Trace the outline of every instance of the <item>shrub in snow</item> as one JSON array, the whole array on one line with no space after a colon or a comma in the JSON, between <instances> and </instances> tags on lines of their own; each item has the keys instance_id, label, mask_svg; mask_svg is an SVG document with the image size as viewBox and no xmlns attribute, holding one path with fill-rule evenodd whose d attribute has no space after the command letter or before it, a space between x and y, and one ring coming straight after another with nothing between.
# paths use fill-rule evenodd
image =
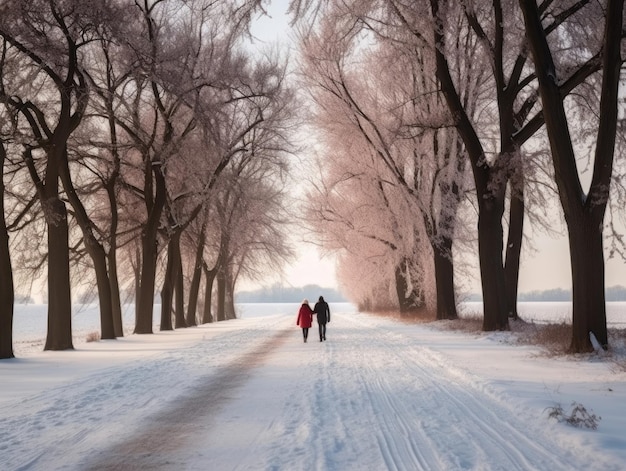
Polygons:
<instances>
[{"instance_id":1,"label":"shrub in snow","mask_svg":"<svg viewBox=\"0 0 626 471\"><path fill-rule=\"evenodd\" d=\"M570 413L566 413L560 404L547 409L551 412L549 412L549 417L576 427L596 430L601 417L587 411L585 407L578 403L574 402L572 404L572 409Z\"/></svg>"}]
</instances>

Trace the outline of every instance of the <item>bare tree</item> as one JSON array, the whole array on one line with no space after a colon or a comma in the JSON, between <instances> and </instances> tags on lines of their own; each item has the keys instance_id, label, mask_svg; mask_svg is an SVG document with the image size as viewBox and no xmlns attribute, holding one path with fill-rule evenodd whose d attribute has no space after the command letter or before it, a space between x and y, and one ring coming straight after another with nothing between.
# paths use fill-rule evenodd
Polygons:
<instances>
[{"instance_id":1,"label":"bare tree","mask_svg":"<svg viewBox=\"0 0 626 471\"><path fill-rule=\"evenodd\" d=\"M187 246L187 251L194 254L192 261L189 262L191 275L186 315L186 326L195 326L198 324L197 311L202 275L202 266L207 235L207 228L209 221L209 216L208 212L210 207L206 205L201 212L198 218L194 220L186 232L187 240L185 241Z\"/></svg>"},{"instance_id":2,"label":"bare tree","mask_svg":"<svg viewBox=\"0 0 626 471\"><path fill-rule=\"evenodd\" d=\"M540 10L535 1L520 0L526 27L526 33L534 61L539 84L539 91L543 105L543 113L550 144L559 194L568 229L572 275L573 307L573 331L570 349L574 352L590 351L593 347L590 337L591 333L605 349L608 345L604 277L603 224L609 193L613 167L617 128L620 73L624 60L621 54L625 33L623 21L624 11L624 0L607 0L602 11L591 10L582 14L595 16L604 21L604 31L596 43L577 44L577 37L570 35L562 39L571 43L569 49L578 47L586 53L575 67L571 63L572 52L568 52L567 70L559 69L557 59L558 53L548 40L549 30L542 24ZM602 90L598 111L598 120L592 179L588 191L584 192L576 162L576 157L564 102L563 83L569 75L586 75L588 51L595 57L601 57Z\"/></svg>"},{"instance_id":3,"label":"bare tree","mask_svg":"<svg viewBox=\"0 0 626 471\"><path fill-rule=\"evenodd\" d=\"M0 220L0 359L14 357L12 334L15 296L13 271L9 241L8 212L5 205L8 194L5 179L9 164L7 149L16 124L15 119L15 114L11 114L10 107L5 107L0 115L0 210L2 216ZM4 76L6 69L11 67L11 62L7 55L7 44L3 41L2 48L2 53L0 57L0 76Z\"/></svg>"},{"instance_id":4,"label":"bare tree","mask_svg":"<svg viewBox=\"0 0 626 471\"><path fill-rule=\"evenodd\" d=\"M335 20L355 13L339 8L337 12L321 21L319 38L309 34L305 40L307 64L304 74L309 76L319 107L326 113L345 116L352 129L343 128L341 132L353 134L352 139L362 139L380 163L379 173L382 180L392 182L404 191L419 219L417 239L431 242L429 252L433 253L437 296L436 310L439 318L456 318L452 257L452 240L455 229L456 212L460 198L464 161L456 133L445 130L452 122L438 96L436 84L426 71L433 68L433 56L430 49L418 46L401 48L389 40L364 52L357 47L360 36L350 31L341 29L341 22ZM406 281L402 280L406 260L399 258L396 274L399 292L405 291ZM357 159L365 153L351 155ZM325 132L334 132L328 125ZM319 106L323 94L325 102ZM353 23L346 21L348 28Z\"/></svg>"},{"instance_id":5,"label":"bare tree","mask_svg":"<svg viewBox=\"0 0 626 471\"><path fill-rule=\"evenodd\" d=\"M245 59L236 49L237 42L246 31L251 15L259 6L259 1L223 2L191 2L183 6L171 2L147 1L137 4L143 18L143 30L140 40L133 42L144 65L144 75L137 77L138 89L143 88L142 100L149 97L153 110L147 113L144 106L134 108L133 125L126 127L142 156L144 183L140 192L144 200L147 218L142 227L142 258L141 283L137 301L137 315L135 332L149 334L152 330L152 301L154 294L159 231L163 217L174 227L180 226L168 211L168 166L178 147L196 128L219 133L224 129L213 128L212 117L222 113L220 107L234 105L244 97L237 97L237 85L245 90L246 84L239 80L241 68L245 66ZM227 154L217 153L217 175L222 164L218 160ZM146 124L145 117L153 124L140 132L136 131ZM177 36L177 41L163 41L166 36ZM170 302L164 302L165 309L171 310ZM174 261L172 271L178 264Z\"/></svg>"},{"instance_id":6,"label":"bare tree","mask_svg":"<svg viewBox=\"0 0 626 471\"><path fill-rule=\"evenodd\" d=\"M108 272L109 290L100 294L110 298L100 303L110 303L114 335L119 338L124 335L123 330L117 254L120 238L118 232L120 224L119 194L123 185L122 162L129 149L130 145L117 121L122 118L127 87L132 86L132 76L139 65L123 46L122 38L130 33L120 26L106 25L102 30L100 39L93 43L89 51L89 67L86 72L93 95L88 112L87 119L92 126L85 126L76 145L96 149L96 155L91 155L91 161L81 168L91 173L98 186L96 195L92 196L97 207L108 205L108 211L100 211L93 215L91 225L100 236L103 251L105 252Z\"/></svg>"},{"instance_id":7,"label":"bare tree","mask_svg":"<svg viewBox=\"0 0 626 471\"><path fill-rule=\"evenodd\" d=\"M4 9L0 25L0 34L9 46L20 54L23 65L22 73L31 74L32 82L24 87L20 79L18 89L4 77L1 95L4 102L19 112L24 120L20 127L24 158L46 218L48 237L48 334L44 349L49 350L60 350L72 348L69 246L68 237L69 230L66 204L61 197L61 181L68 182L67 170L68 160L68 139L81 122L88 102L88 89L79 52L89 43L102 19L108 17L108 4L94 5L76 2L34 1L27 4L20 3Z\"/></svg>"},{"instance_id":8,"label":"bare tree","mask_svg":"<svg viewBox=\"0 0 626 471\"><path fill-rule=\"evenodd\" d=\"M479 253L484 304L484 330L504 329L508 327L507 314L514 314L524 214L524 160L520 149L543 125L543 115L538 106L534 71L527 64L527 55L515 15L504 15L505 11L515 11L513 2L478 2L460 5L453 2L431 0L430 5L434 22L433 37L436 56L436 74L451 112L455 116L458 130L465 144L472 168L477 195ZM472 109L467 107L459 90L464 88L463 75L458 73L459 59L449 51L459 51L459 32L472 33L473 43L471 61L482 58L482 63L488 64L491 75L484 90L494 97L491 125L486 128L496 132L491 136L486 132ZM546 31L551 32L579 10L585 2L579 2L570 7L558 5L543 12L551 24ZM511 199L507 251L503 250L503 219L508 186ZM407 9L403 17L415 35L428 42L415 28L415 15ZM575 73L563 84L562 93L567 94L580 79ZM490 138L498 142L491 156L488 151ZM592 58L587 65L587 73L593 69L595 62Z\"/></svg>"},{"instance_id":9,"label":"bare tree","mask_svg":"<svg viewBox=\"0 0 626 471\"><path fill-rule=\"evenodd\" d=\"M332 159L323 156L318 163L317 178L313 178L308 190L305 216L314 235L324 249L344 254L338 260L341 276L339 282L353 294L352 300L359 304L368 304L368 309L385 310L395 305L404 314L425 306L430 309L435 308L432 248L425 236L419 218L405 217L415 211L401 187L393 183L393 177L381 167L371 148L355 139L346 139L350 134L336 118L326 124L337 132L331 140L326 132L323 139L332 152ZM359 257L363 266L351 262ZM371 292L378 292L379 296L371 298ZM342 116L338 111L328 116ZM348 265L353 268L354 272L347 270Z\"/></svg>"},{"instance_id":10,"label":"bare tree","mask_svg":"<svg viewBox=\"0 0 626 471\"><path fill-rule=\"evenodd\" d=\"M286 232L289 222L284 205L285 198L284 179L281 175L284 170L285 144L273 139L263 142L259 135L274 133L267 129L257 135L252 145L253 153L256 157L247 161L240 161L233 169L236 180L228 185L231 196L229 205L222 210L227 222L221 227L230 234L227 239L228 243L223 254L223 265L226 266L224 318L237 317L234 308L236 282L244 277L253 278L257 272L260 276L272 267L278 269L283 262L291 257L292 253L286 243L287 237ZM218 314L221 307L218 303Z\"/></svg>"},{"instance_id":11,"label":"bare tree","mask_svg":"<svg viewBox=\"0 0 626 471\"><path fill-rule=\"evenodd\" d=\"M6 157L6 150L4 142L0 142L0 169L2 169L0 183L0 212L2 216L0 219L0 359L14 357L12 345L12 334L14 299L14 293L13 276L9 248L9 236L5 216L5 209L4 204L5 194L4 173Z\"/></svg>"}]
</instances>

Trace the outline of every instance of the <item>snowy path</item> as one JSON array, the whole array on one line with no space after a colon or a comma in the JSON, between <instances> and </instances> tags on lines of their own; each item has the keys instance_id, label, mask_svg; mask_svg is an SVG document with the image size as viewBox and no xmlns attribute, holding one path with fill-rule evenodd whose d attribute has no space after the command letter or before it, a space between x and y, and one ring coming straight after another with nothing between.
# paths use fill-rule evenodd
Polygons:
<instances>
[{"instance_id":1,"label":"snowy path","mask_svg":"<svg viewBox=\"0 0 626 471\"><path fill-rule=\"evenodd\" d=\"M193 451L185 450L178 463L183 464L185 452L195 454L191 462L208 464L208 469L311 470L447 470L476 469L521 470L564 470L581 469L578 455L564 461L567 451L554 452L557 445L513 416L513 410L487 396L461 371L455 371L441 361L436 352L420 347L412 339L384 330L373 320L359 319L359 324L344 316L335 316L329 327L327 342L320 343L314 334L307 344L290 342L280 347L275 359L289 359L289 365L263 367L235 400L241 402L225 409L215 420L222 425L208 432ZM265 391L262 386L274 382L275 387ZM249 414L241 415L241 410L248 410Z\"/></svg>"},{"instance_id":2,"label":"snowy path","mask_svg":"<svg viewBox=\"0 0 626 471\"><path fill-rule=\"evenodd\" d=\"M181 397L177 397L171 407L150 415L149 419L136 434L127 440L117 443L110 449L99 452L97 458L86 467L95 470L146 469L171 468L169 455L177 449L183 447L187 441L193 441L192 436L203 433L209 424L216 425L211 420L220 408L227 407L230 396L237 389L243 386L254 368L258 368L268 354L272 350L292 332L288 330L282 330L251 351L223 366L214 374L206 377L200 381ZM183 460L179 469L185 469L185 464Z\"/></svg>"},{"instance_id":3,"label":"snowy path","mask_svg":"<svg viewBox=\"0 0 626 471\"><path fill-rule=\"evenodd\" d=\"M0 469L5 470L277 470L526 470L619 469L611 459L594 455L591 448L566 446L553 437L554 428L523 415L513 398L498 394L486 381L457 365L446 354L421 343L418 335L404 333L401 325L366 315L335 313L325 342L319 342L315 326L311 331L308 343L304 343L291 315L239 320L199 327L183 347L129 361L85 375L81 374L32 396L0 405ZM101 342L92 349L119 349L120 343ZM18 359L26 370L33 362ZM122 339L130 345L142 338Z\"/></svg>"}]
</instances>

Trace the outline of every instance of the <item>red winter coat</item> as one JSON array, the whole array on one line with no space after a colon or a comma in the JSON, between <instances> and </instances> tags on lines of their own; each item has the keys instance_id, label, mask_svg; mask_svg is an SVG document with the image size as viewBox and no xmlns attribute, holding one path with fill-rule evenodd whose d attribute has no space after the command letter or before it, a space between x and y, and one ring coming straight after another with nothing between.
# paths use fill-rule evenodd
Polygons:
<instances>
[{"instance_id":1,"label":"red winter coat","mask_svg":"<svg viewBox=\"0 0 626 471\"><path fill-rule=\"evenodd\" d=\"M297 325L298 325L302 328L310 328L312 325L312 320L314 312L313 311L308 304L302 304L299 310L297 321Z\"/></svg>"}]
</instances>

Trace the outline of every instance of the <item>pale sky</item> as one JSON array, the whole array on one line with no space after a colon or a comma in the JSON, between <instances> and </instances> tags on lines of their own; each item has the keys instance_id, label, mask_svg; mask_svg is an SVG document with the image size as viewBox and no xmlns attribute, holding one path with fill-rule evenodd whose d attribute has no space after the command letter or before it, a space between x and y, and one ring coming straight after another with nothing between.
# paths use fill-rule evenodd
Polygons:
<instances>
[{"instance_id":1,"label":"pale sky","mask_svg":"<svg viewBox=\"0 0 626 471\"><path fill-rule=\"evenodd\" d=\"M332 256L321 257L316 247L310 244L302 244L298 250L298 259L292 264L285 268L284 276L280 280L282 285L287 286L302 286L310 284L314 284L325 287L337 288L337 282L335 274L335 262Z\"/></svg>"},{"instance_id":2,"label":"pale sky","mask_svg":"<svg viewBox=\"0 0 626 471\"><path fill-rule=\"evenodd\" d=\"M266 8L268 14L258 18L254 21L252 28L252 35L263 42L277 42L284 43L290 33L290 28L289 19L286 13L288 9L289 0L272 0L271 5Z\"/></svg>"}]
</instances>

